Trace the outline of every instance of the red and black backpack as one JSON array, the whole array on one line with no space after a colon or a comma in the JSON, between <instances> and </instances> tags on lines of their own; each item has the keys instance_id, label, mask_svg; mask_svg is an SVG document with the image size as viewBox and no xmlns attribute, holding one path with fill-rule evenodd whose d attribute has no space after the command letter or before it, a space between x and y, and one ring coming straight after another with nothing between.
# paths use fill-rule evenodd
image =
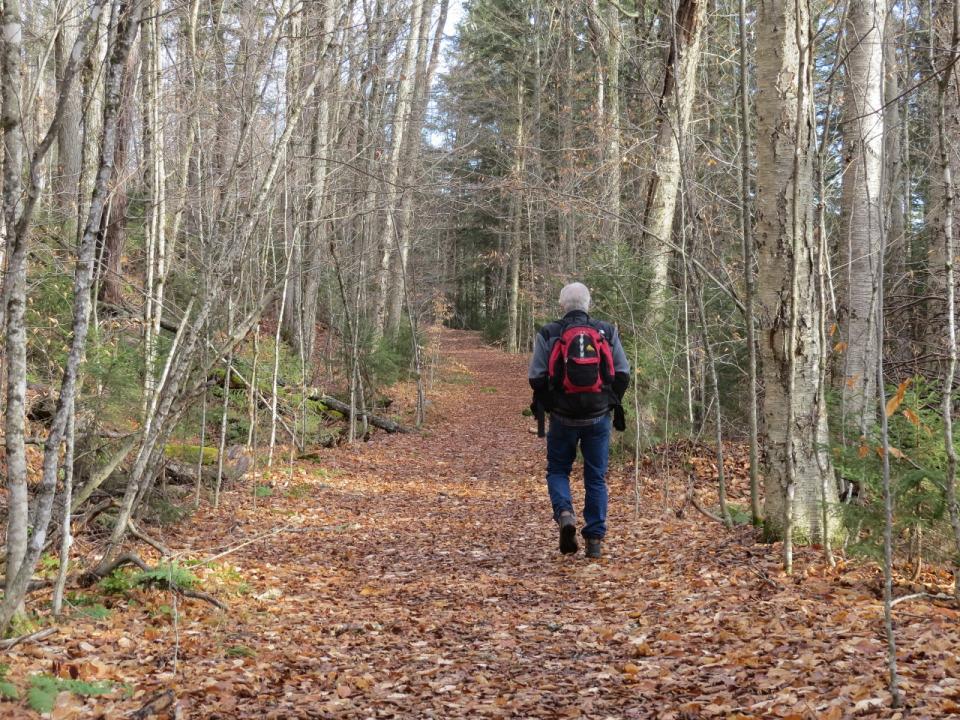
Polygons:
<instances>
[{"instance_id":1,"label":"red and black backpack","mask_svg":"<svg viewBox=\"0 0 960 720\"><path fill-rule=\"evenodd\" d=\"M555 392L566 394L597 394L604 393L613 381L614 371L613 356L609 341L601 327L589 321L562 325L560 337L554 343L548 363L548 376L551 389Z\"/></svg>"}]
</instances>

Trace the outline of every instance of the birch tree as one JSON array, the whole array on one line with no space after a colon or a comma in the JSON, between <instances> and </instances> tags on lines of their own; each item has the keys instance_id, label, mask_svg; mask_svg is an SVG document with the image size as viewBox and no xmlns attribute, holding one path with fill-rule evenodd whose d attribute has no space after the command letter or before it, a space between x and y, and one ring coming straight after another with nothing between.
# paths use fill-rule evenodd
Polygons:
<instances>
[{"instance_id":1,"label":"birch tree","mask_svg":"<svg viewBox=\"0 0 960 720\"><path fill-rule=\"evenodd\" d=\"M653 169L647 182L643 221L643 248L649 260L651 279L651 291L649 305L649 321L655 325L662 319L662 312L668 296L669 271L672 254L670 246L678 193L681 182L681 140L688 132L693 105L696 95L696 78L700 61L703 29L708 4L702 0L679 0L675 7L669 33L669 50L666 62L658 107L657 132L654 150Z\"/></svg>"},{"instance_id":2,"label":"birch tree","mask_svg":"<svg viewBox=\"0 0 960 720\"><path fill-rule=\"evenodd\" d=\"M762 404L764 450L766 454L765 483L765 517L770 534L784 538L786 569L792 566L791 542L816 542L824 536L822 502L836 503L836 488L833 482L821 365L824 361L824 349L817 330L820 303L815 274L818 267L812 212L812 159L813 125L809 1L762 0L757 16L757 192L755 233L758 262L756 309L765 393Z\"/></svg>"},{"instance_id":3,"label":"birch tree","mask_svg":"<svg viewBox=\"0 0 960 720\"><path fill-rule=\"evenodd\" d=\"M841 323L844 345L841 393L848 422L863 434L875 424L877 397L876 371L880 344L877 323L878 281L883 260L880 251L884 229L882 183L884 160L884 46L886 11L885 0L852 0L848 5L844 30L846 81L843 133L844 151L841 248L843 285L845 298Z\"/></svg>"},{"instance_id":4,"label":"birch tree","mask_svg":"<svg viewBox=\"0 0 960 720\"><path fill-rule=\"evenodd\" d=\"M380 337L386 328L386 314L391 264L396 243L397 223L403 191L398 185L400 166L406 135L409 131L411 107L413 96L418 45L424 38L420 30L425 0L412 0L409 17L408 30L391 126L390 152L384 172L383 181L385 204L385 213L378 248L380 259L377 275L377 292L374 313L374 331Z\"/></svg>"}]
</instances>

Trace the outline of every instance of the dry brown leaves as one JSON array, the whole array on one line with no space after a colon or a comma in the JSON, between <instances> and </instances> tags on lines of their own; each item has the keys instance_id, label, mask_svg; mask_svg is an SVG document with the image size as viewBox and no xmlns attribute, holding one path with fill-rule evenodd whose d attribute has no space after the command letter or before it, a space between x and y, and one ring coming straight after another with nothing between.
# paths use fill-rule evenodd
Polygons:
<instances>
[{"instance_id":1,"label":"dry brown leaves","mask_svg":"<svg viewBox=\"0 0 960 720\"><path fill-rule=\"evenodd\" d=\"M163 539L174 548L191 548L197 557L277 528L288 528L199 572L231 609L225 614L199 602L179 599L174 623L169 592L135 593L103 621L74 619L44 645L19 647L9 654L13 679L65 667L83 679L107 679L129 684L130 693L69 703L65 717L125 717L171 689L177 699L157 712L159 717L257 718L321 717L786 718L907 717L888 708L880 604L871 567L856 565L827 569L813 550L800 554L794 578L780 573L777 548L754 544L749 529L725 530L693 511L678 520L672 510L683 498L683 483L643 475L641 515L634 517L632 475L613 473L607 557L599 563L559 555L542 477L544 448L519 413L528 401L524 359L483 347L472 334L441 332L445 366L430 391L429 424L421 436L377 436L372 442L329 450L322 464L278 468L256 481L272 483L273 495L253 502L250 486L230 488L220 512L207 508ZM905 693L911 718L960 713L960 634L955 610L919 601L898 607L896 623ZM742 458L732 457L729 467L733 496L744 496ZM711 463L708 452L695 463L702 494ZM248 586L241 595L224 577L238 575ZM4 703L0 713L30 714L23 707ZM410 407L412 389L400 389L401 406Z\"/></svg>"}]
</instances>

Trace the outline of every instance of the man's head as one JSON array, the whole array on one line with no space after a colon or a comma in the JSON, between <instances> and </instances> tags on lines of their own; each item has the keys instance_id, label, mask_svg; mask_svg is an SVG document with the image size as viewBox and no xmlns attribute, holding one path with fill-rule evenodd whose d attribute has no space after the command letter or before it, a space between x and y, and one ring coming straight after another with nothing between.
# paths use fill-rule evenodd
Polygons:
<instances>
[{"instance_id":1,"label":"man's head","mask_svg":"<svg viewBox=\"0 0 960 720\"><path fill-rule=\"evenodd\" d=\"M564 314L578 310L588 313L591 299L589 290L585 285L579 282L575 282L564 286L560 293L559 302L562 310Z\"/></svg>"}]
</instances>

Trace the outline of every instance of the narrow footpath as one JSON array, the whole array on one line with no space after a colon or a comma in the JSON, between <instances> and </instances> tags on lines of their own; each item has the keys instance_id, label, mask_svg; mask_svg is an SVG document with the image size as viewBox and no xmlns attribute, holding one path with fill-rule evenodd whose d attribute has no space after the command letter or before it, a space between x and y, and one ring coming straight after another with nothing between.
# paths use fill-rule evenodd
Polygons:
<instances>
[{"instance_id":1,"label":"narrow footpath","mask_svg":"<svg viewBox=\"0 0 960 720\"><path fill-rule=\"evenodd\" d=\"M635 513L632 469L612 473L607 555L599 562L560 556L543 481L544 445L520 410L529 402L524 359L484 346L476 334L441 331L424 433L392 435L323 452L315 463L298 463L266 475L272 492L253 501L250 485L229 488L221 510L205 509L164 539L174 548L193 548L196 555L276 531L197 572L231 606L225 614L201 602L180 600L176 624L140 605L118 608L110 620L54 636L47 647L17 651L94 659L105 676L131 684L130 696L88 700L83 712L123 718L159 692L172 691L176 701L159 715L206 718L800 718L897 717L888 705L878 576L858 563L830 571L813 551L800 554L794 578L780 573L777 548L754 543L749 527L727 531L690 507L677 519L684 488L678 483L665 503L663 478L642 476L639 517ZM912 719L960 712L960 624L955 610L920 600L897 607L897 628L903 684ZM99 633L115 638L111 644L89 640Z\"/></svg>"}]
</instances>

